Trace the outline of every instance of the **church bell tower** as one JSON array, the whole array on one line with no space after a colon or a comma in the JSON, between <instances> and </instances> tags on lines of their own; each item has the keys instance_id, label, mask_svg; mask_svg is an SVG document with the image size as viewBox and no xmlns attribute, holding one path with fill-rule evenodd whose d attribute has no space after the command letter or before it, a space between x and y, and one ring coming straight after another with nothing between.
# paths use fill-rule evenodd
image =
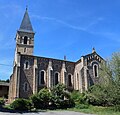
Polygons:
<instances>
[{"instance_id":1,"label":"church bell tower","mask_svg":"<svg viewBox=\"0 0 120 115\"><path fill-rule=\"evenodd\" d=\"M21 23L20 27L17 31L16 36L16 41L15 56L14 62L13 73L10 81L11 83L10 89L9 92L9 101L13 101L15 99L20 97L20 93L19 95L20 89L20 74L21 76L20 72L21 70L19 69L21 69L20 65L21 55L33 55L34 45L34 36L35 34L33 30L31 22L29 16L27 8L26 7L26 12L25 10L24 16Z\"/></svg>"},{"instance_id":2,"label":"church bell tower","mask_svg":"<svg viewBox=\"0 0 120 115\"><path fill-rule=\"evenodd\" d=\"M28 55L33 55L34 43L34 36L35 34L33 30L31 22L29 16L27 8L26 9L26 10L21 24L19 30L17 30L16 39L16 49L15 53L17 54L18 53Z\"/></svg>"}]
</instances>

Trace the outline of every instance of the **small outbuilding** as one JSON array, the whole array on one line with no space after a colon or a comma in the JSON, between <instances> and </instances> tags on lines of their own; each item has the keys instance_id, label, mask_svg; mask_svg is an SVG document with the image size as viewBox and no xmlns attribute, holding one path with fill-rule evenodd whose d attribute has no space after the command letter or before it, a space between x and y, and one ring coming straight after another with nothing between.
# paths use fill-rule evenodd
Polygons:
<instances>
[{"instance_id":1,"label":"small outbuilding","mask_svg":"<svg viewBox=\"0 0 120 115\"><path fill-rule=\"evenodd\" d=\"M5 82L0 82L0 97L8 98L9 87L9 83Z\"/></svg>"}]
</instances>

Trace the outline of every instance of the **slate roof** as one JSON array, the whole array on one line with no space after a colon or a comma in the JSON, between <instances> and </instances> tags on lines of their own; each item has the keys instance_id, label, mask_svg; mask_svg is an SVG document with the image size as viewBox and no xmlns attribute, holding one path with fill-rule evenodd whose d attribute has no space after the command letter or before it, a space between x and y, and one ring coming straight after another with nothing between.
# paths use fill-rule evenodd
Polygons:
<instances>
[{"instance_id":1,"label":"slate roof","mask_svg":"<svg viewBox=\"0 0 120 115\"><path fill-rule=\"evenodd\" d=\"M32 24L31 23L27 9L26 9L22 22L20 26L19 31L32 32L33 32Z\"/></svg>"}]
</instances>

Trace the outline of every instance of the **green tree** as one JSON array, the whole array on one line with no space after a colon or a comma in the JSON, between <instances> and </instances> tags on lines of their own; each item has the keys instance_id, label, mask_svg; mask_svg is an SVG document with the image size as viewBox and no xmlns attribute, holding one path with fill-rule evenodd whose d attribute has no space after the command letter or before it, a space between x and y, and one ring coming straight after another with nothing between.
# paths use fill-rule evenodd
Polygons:
<instances>
[{"instance_id":1,"label":"green tree","mask_svg":"<svg viewBox=\"0 0 120 115\"><path fill-rule=\"evenodd\" d=\"M65 108L63 109L73 107L75 105L73 99L72 99L70 94L66 89L65 85L61 84L59 84L54 87L53 88L52 90L51 88L52 98L51 102L53 107L56 108Z\"/></svg>"},{"instance_id":2,"label":"green tree","mask_svg":"<svg viewBox=\"0 0 120 115\"><path fill-rule=\"evenodd\" d=\"M100 73L101 75L99 76L103 77L103 80L104 82L100 84L104 86L108 92L108 94L109 102L114 105L120 105L120 52L115 52L117 53L113 53L112 57L109 59L105 65L102 65L102 68Z\"/></svg>"},{"instance_id":3,"label":"green tree","mask_svg":"<svg viewBox=\"0 0 120 115\"><path fill-rule=\"evenodd\" d=\"M39 94L35 94L32 96L31 97L32 102L35 108L40 109L45 109L49 108L49 104L51 97L51 93L48 89L44 88L42 89L37 93Z\"/></svg>"},{"instance_id":4,"label":"green tree","mask_svg":"<svg viewBox=\"0 0 120 115\"><path fill-rule=\"evenodd\" d=\"M99 78L100 82L96 85L91 87L88 91L87 95L89 102L90 103L94 105L108 105L106 106L111 105L109 106L116 105L114 106L119 105L120 105L120 52L115 52L117 53L113 53L112 57L104 63L101 65L100 76L100 80Z\"/></svg>"}]
</instances>

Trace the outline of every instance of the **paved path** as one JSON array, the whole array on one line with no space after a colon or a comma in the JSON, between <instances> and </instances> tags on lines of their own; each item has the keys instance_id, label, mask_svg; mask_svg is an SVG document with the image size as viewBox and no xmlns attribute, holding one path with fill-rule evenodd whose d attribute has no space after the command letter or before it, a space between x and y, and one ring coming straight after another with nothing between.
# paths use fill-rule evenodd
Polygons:
<instances>
[{"instance_id":1,"label":"paved path","mask_svg":"<svg viewBox=\"0 0 120 115\"><path fill-rule=\"evenodd\" d=\"M46 111L48 112L44 112L30 113L21 113L23 114L19 113L12 113L4 112L0 112L0 115L94 115L92 114L85 114L77 112L69 111Z\"/></svg>"}]
</instances>

